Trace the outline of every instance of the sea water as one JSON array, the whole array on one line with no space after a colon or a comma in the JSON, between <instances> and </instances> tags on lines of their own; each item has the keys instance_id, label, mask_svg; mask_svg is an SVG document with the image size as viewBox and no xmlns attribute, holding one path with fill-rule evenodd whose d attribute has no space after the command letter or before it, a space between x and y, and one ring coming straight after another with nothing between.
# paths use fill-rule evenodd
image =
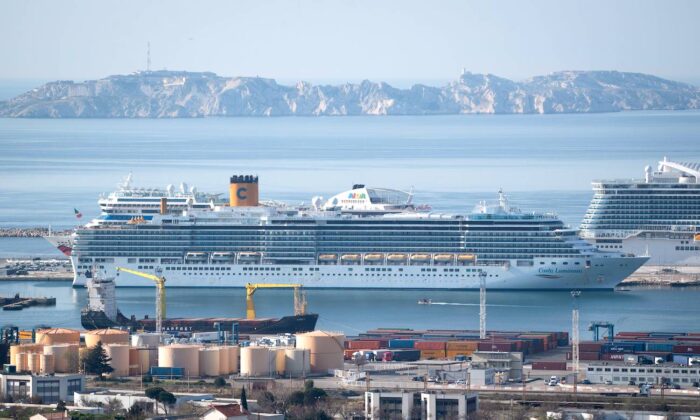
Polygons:
<instances>
[{"instance_id":1,"label":"sea water","mask_svg":"<svg viewBox=\"0 0 700 420\"><path fill-rule=\"evenodd\" d=\"M676 112L637 112L602 114L470 116L271 118L221 118L165 120L33 119L0 119L0 227L48 227L66 230L98 215L97 196L112 191L125 175L132 172L135 186L160 187L185 182L201 191L221 193L226 198L229 175L254 173L260 176L261 198L308 204L313 196L329 197L358 183L414 191L414 202L429 204L437 211L468 213L479 200L496 200L498 189L506 192L512 205L527 211L555 211L569 225L577 227L591 198L591 179L642 177L644 168L667 156L678 161L700 161L700 111ZM309 290L310 310L320 313L319 327L350 332L382 326L425 328L478 328L478 292ZM582 326L589 320L614 321L618 329L696 330L698 291L669 289L626 292L585 292L582 298ZM571 302L568 292L498 292L489 292L489 329L569 330ZM18 313L0 312L0 321L27 327L43 324L79 327L79 309L85 305L85 291L71 289L69 283L11 283L0 283L0 294L18 293L58 297L56 308L31 308ZM170 316L244 316L244 291L227 289L171 289L168 296ZM154 315L153 297L141 289L119 288L119 306L125 314ZM0 258L53 254L42 239L1 239ZM278 316L292 313L291 292L267 291L256 298L260 316ZM416 305L420 298L429 298L447 305ZM85 215L78 221L74 215L74 207Z\"/></svg>"}]
</instances>

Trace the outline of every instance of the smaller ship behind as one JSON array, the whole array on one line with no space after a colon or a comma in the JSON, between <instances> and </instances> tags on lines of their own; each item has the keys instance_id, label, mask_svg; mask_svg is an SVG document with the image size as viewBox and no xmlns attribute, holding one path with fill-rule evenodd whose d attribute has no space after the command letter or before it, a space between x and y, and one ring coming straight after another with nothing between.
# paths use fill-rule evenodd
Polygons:
<instances>
[{"instance_id":1,"label":"smaller ship behind","mask_svg":"<svg viewBox=\"0 0 700 420\"><path fill-rule=\"evenodd\" d=\"M273 318L258 318L254 319L240 318L170 318L164 319L162 324L163 332L172 333L188 333L214 331L218 329L231 331L237 324L239 333L244 335L257 334L277 334L309 332L314 330L318 319L318 314L302 314ZM116 294L114 278L103 276L96 272L93 276L91 272L86 284L88 291L88 306L81 311L81 324L85 329L90 330L108 328L127 328L134 331L156 332L156 319L147 317L137 320L135 316L128 318L118 310L116 302Z\"/></svg>"}]
</instances>

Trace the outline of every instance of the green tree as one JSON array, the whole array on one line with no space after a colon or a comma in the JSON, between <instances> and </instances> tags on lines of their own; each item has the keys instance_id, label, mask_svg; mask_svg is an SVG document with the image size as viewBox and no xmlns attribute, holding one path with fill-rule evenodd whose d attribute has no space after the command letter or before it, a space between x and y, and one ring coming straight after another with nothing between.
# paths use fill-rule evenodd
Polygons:
<instances>
[{"instance_id":1,"label":"green tree","mask_svg":"<svg viewBox=\"0 0 700 420\"><path fill-rule=\"evenodd\" d=\"M97 375L99 379L103 379L103 375L110 373L114 370L109 363L112 360L107 355L105 350L100 340L96 346L91 349L89 349L81 361L86 373Z\"/></svg>"},{"instance_id":2,"label":"green tree","mask_svg":"<svg viewBox=\"0 0 700 420\"><path fill-rule=\"evenodd\" d=\"M145 394L149 399L154 400L154 402L156 409L156 415L158 412L158 397L160 393L165 391L162 387L156 386L154 387L150 387L145 390Z\"/></svg>"},{"instance_id":3,"label":"green tree","mask_svg":"<svg viewBox=\"0 0 700 420\"><path fill-rule=\"evenodd\" d=\"M223 387L227 385L226 380L222 377L217 377L214 381L214 385L218 387Z\"/></svg>"},{"instance_id":4,"label":"green tree","mask_svg":"<svg viewBox=\"0 0 700 420\"><path fill-rule=\"evenodd\" d=\"M304 405L313 405L327 397L327 393L322 389L314 387L304 390Z\"/></svg>"},{"instance_id":5,"label":"green tree","mask_svg":"<svg viewBox=\"0 0 700 420\"><path fill-rule=\"evenodd\" d=\"M58 412L65 412L67 408L66 405L66 404L63 400L59 400L57 404L56 405L56 409L54 409Z\"/></svg>"},{"instance_id":6,"label":"green tree","mask_svg":"<svg viewBox=\"0 0 700 420\"><path fill-rule=\"evenodd\" d=\"M132 405L127 412L126 417L127 420L141 420L145 418L146 409L143 403L137 402Z\"/></svg>"},{"instance_id":7,"label":"green tree","mask_svg":"<svg viewBox=\"0 0 700 420\"><path fill-rule=\"evenodd\" d=\"M248 405L246 393L245 388L244 386L241 391L240 402L241 407L246 411L248 411Z\"/></svg>"},{"instance_id":8,"label":"green tree","mask_svg":"<svg viewBox=\"0 0 700 420\"><path fill-rule=\"evenodd\" d=\"M173 406L176 402L176 397L171 393L167 391L162 391L158 396L156 400L161 403L163 404L165 411L166 416L168 413L167 407L169 407Z\"/></svg>"},{"instance_id":9,"label":"green tree","mask_svg":"<svg viewBox=\"0 0 700 420\"><path fill-rule=\"evenodd\" d=\"M287 400L287 404L289 405L293 405L302 406L304 403L305 397L305 393L302 391L294 391L288 396Z\"/></svg>"}]
</instances>

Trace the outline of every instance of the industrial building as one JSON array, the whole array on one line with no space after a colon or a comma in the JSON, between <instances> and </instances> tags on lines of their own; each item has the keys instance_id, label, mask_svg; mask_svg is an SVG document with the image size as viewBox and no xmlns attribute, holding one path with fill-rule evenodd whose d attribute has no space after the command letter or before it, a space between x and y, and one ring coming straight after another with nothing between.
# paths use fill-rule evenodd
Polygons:
<instances>
[{"instance_id":1,"label":"industrial building","mask_svg":"<svg viewBox=\"0 0 700 420\"><path fill-rule=\"evenodd\" d=\"M519 352L480 351L472 353L472 367L479 368L493 368L496 372L497 382L516 381L522 380L523 362L523 353Z\"/></svg>"},{"instance_id":2,"label":"industrial building","mask_svg":"<svg viewBox=\"0 0 700 420\"><path fill-rule=\"evenodd\" d=\"M478 410L478 395L474 393L443 393L411 392L365 392L365 414L367 419L372 420L391 418L400 418L404 420L430 420L453 419L466 419L469 414L474 413Z\"/></svg>"},{"instance_id":3,"label":"industrial building","mask_svg":"<svg viewBox=\"0 0 700 420\"><path fill-rule=\"evenodd\" d=\"M665 383L678 385L682 387L688 387L692 386L697 387L700 382L700 366L692 366L673 364L647 365L627 364L614 364L607 362L595 362L588 365L586 371L586 378L594 383L605 383L609 381L616 385L626 385L631 381L638 383L648 383L660 385Z\"/></svg>"},{"instance_id":4,"label":"industrial building","mask_svg":"<svg viewBox=\"0 0 700 420\"><path fill-rule=\"evenodd\" d=\"M82 391L84 387L84 379L83 375L77 374L62 374L40 375L28 373L2 373L0 376L0 396L6 401L10 400L15 402L28 401L39 399L43 404L53 404L59 401L73 401L73 393Z\"/></svg>"}]
</instances>

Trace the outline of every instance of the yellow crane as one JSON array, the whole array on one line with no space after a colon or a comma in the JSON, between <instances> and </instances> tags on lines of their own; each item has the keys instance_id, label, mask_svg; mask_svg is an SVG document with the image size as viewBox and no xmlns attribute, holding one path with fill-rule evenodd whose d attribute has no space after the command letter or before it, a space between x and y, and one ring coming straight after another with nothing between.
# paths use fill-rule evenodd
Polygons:
<instances>
[{"instance_id":1,"label":"yellow crane","mask_svg":"<svg viewBox=\"0 0 700 420\"><path fill-rule=\"evenodd\" d=\"M306 299L301 290L303 286L300 284L285 284L263 283L248 283L246 286L246 309L247 307L246 315L247 319L255 319L256 315L253 298L255 291L262 288L290 288L294 289L294 309L295 315L304 315L306 312Z\"/></svg>"},{"instance_id":2,"label":"yellow crane","mask_svg":"<svg viewBox=\"0 0 700 420\"><path fill-rule=\"evenodd\" d=\"M166 305L165 278L161 276L162 270L160 267L156 268L157 275L143 272L121 267L116 267L117 272L124 272L148 279L156 283L156 332L162 332L162 325L163 321L166 317Z\"/></svg>"}]
</instances>

